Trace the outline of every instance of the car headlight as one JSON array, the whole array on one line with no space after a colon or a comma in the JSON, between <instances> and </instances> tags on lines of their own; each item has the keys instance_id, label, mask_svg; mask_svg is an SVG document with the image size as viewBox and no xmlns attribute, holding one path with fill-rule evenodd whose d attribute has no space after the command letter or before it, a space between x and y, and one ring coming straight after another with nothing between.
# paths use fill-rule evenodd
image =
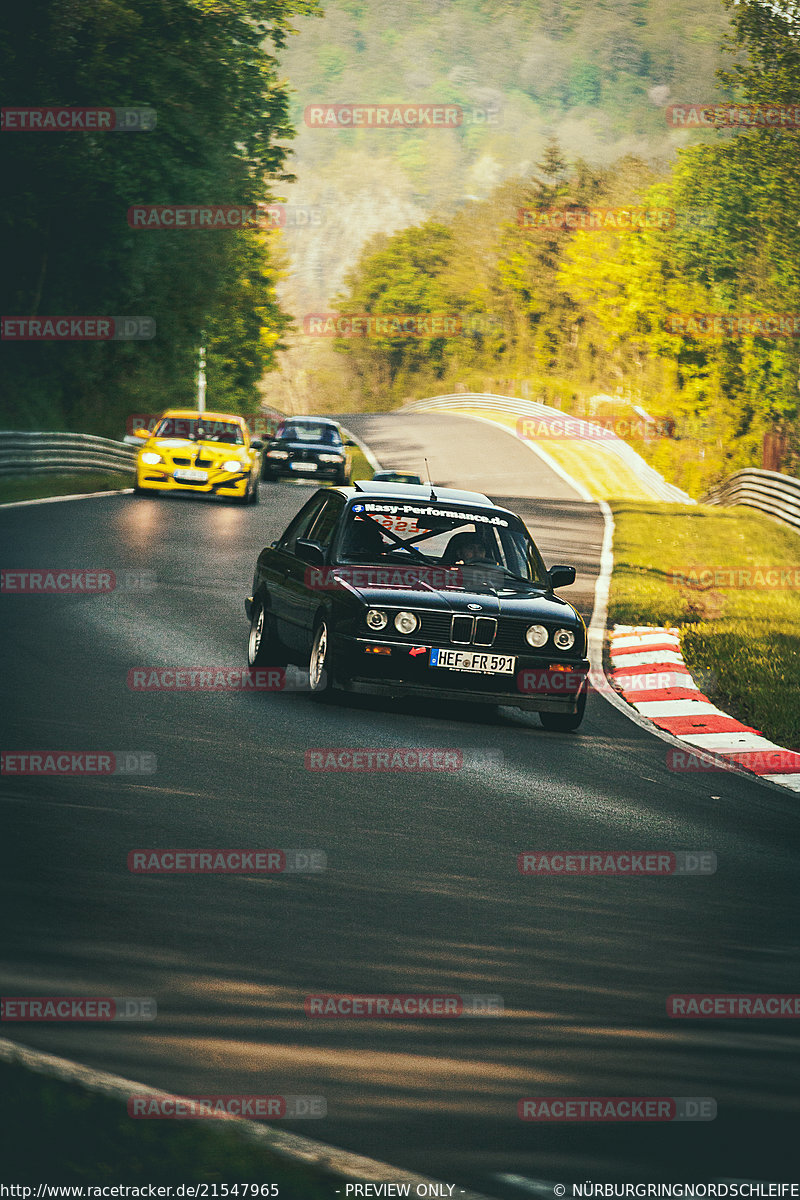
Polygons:
<instances>
[{"instance_id":1,"label":"car headlight","mask_svg":"<svg viewBox=\"0 0 800 1200\"><path fill-rule=\"evenodd\" d=\"M575 635L571 630L562 628L556 631L554 635L554 642L557 647L562 650L567 650L571 649L575 642Z\"/></svg>"},{"instance_id":2,"label":"car headlight","mask_svg":"<svg viewBox=\"0 0 800 1200\"><path fill-rule=\"evenodd\" d=\"M546 628L538 624L534 624L527 629L525 637L529 645L535 648L539 648L545 645L548 639L548 632Z\"/></svg>"},{"instance_id":3,"label":"car headlight","mask_svg":"<svg viewBox=\"0 0 800 1200\"><path fill-rule=\"evenodd\" d=\"M341 454L333 453L323 453L319 455L319 461L327 463L339 463L343 461L343 457Z\"/></svg>"},{"instance_id":4,"label":"car headlight","mask_svg":"<svg viewBox=\"0 0 800 1200\"><path fill-rule=\"evenodd\" d=\"M151 466L156 465L164 461L161 455L154 452L146 451L141 454L141 462L146 465Z\"/></svg>"},{"instance_id":5,"label":"car headlight","mask_svg":"<svg viewBox=\"0 0 800 1200\"><path fill-rule=\"evenodd\" d=\"M280 450L267 450L267 457L275 458L280 459L287 459L289 456L288 452Z\"/></svg>"},{"instance_id":6,"label":"car headlight","mask_svg":"<svg viewBox=\"0 0 800 1200\"><path fill-rule=\"evenodd\" d=\"M376 631L381 630L386 626L388 619L386 613L380 610L370 609L367 614L366 621L368 627Z\"/></svg>"},{"instance_id":7,"label":"car headlight","mask_svg":"<svg viewBox=\"0 0 800 1200\"><path fill-rule=\"evenodd\" d=\"M238 460L227 460L222 465L222 469L227 472L240 472L244 469L242 463Z\"/></svg>"},{"instance_id":8,"label":"car headlight","mask_svg":"<svg viewBox=\"0 0 800 1200\"><path fill-rule=\"evenodd\" d=\"M396 616L394 620L394 624L397 631L403 634L410 634L418 627L419 623L418 619L413 613L406 611L401 611Z\"/></svg>"}]
</instances>

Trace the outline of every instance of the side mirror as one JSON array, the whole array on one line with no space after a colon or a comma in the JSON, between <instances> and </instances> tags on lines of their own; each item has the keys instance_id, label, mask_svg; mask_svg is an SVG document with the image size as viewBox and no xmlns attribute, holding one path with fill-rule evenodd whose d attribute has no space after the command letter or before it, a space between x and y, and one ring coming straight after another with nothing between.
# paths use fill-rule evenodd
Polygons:
<instances>
[{"instance_id":1,"label":"side mirror","mask_svg":"<svg viewBox=\"0 0 800 1200\"><path fill-rule=\"evenodd\" d=\"M263 449L264 445L263 440L256 438L250 441L251 449L259 450Z\"/></svg>"},{"instance_id":2,"label":"side mirror","mask_svg":"<svg viewBox=\"0 0 800 1200\"><path fill-rule=\"evenodd\" d=\"M151 437L151 432L147 428L143 427L138 427L133 430L134 436L147 440Z\"/></svg>"},{"instance_id":3,"label":"side mirror","mask_svg":"<svg viewBox=\"0 0 800 1200\"><path fill-rule=\"evenodd\" d=\"M570 585L575 582L576 574L576 570L573 566L563 565L557 565L550 568L548 572L548 579L551 590Z\"/></svg>"},{"instance_id":4,"label":"side mirror","mask_svg":"<svg viewBox=\"0 0 800 1200\"><path fill-rule=\"evenodd\" d=\"M310 566L324 566L325 556L323 548L316 542L308 539L298 538L295 543L295 555Z\"/></svg>"}]
</instances>

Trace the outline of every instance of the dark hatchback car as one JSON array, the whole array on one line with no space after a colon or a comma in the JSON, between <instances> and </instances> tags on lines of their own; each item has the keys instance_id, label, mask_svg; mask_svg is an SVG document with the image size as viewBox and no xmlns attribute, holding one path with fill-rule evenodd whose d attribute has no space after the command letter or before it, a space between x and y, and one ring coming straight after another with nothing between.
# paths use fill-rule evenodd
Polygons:
<instances>
[{"instance_id":1,"label":"dark hatchback car","mask_svg":"<svg viewBox=\"0 0 800 1200\"><path fill-rule=\"evenodd\" d=\"M352 461L349 447L353 444L343 433L338 424L331 419L312 417L291 417L281 422L272 438L268 441L262 457L262 479L268 481L283 477L333 480L337 484L349 483Z\"/></svg>"},{"instance_id":2,"label":"dark hatchback car","mask_svg":"<svg viewBox=\"0 0 800 1200\"><path fill-rule=\"evenodd\" d=\"M575 568L555 565L548 571L522 520L481 494L444 488L358 481L354 487L322 489L309 499L278 540L261 552L245 608L251 623L247 656L250 667L283 667L289 662L308 668L311 693L326 695L333 690L506 705L539 712L545 729L566 731L578 728L585 710L588 668L586 627L577 611L554 591L575 581Z\"/></svg>"}]
</instances>

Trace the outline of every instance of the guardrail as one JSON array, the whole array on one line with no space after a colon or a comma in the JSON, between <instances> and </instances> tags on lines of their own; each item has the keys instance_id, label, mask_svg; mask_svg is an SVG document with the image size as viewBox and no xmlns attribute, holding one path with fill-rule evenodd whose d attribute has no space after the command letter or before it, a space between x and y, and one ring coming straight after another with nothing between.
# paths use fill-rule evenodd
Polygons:
<instances>
[{"instance_id":1,"label":"guardrail","mask_svg":"<svg viewBox=\"0 0 800 1200\"><path fill-rule=\"evenodd\" d=\"M667 502L691 504L696 503L687 493L669 483L630 446L616 435L589 421L569 416L550 406L537 402L499 395L465 392L434 397L412 402L404 406L404 411L442 411L473 408L532 417L548 421L568 419L570 428L570 437L576 441L587 441L621 459L641 482L651 490L654 496Z\"/></svg>"},{"instance_id":2,"label":"guardrail","mask_svg":"<svg viewBox=\"0 0 800 1200\"><path fill-rule=\"evenodd\" d=\"M755 508L779 519L800 531L800 479L779 473L755 468L746 468L736 472L720 483L712 487L702 499L703 503L729 506L742 505Z\"/></svg>"},{"instance_id":3,"label":"guardrail","mask_svg":"<svg viewBox=\"0 0 800 1200\"><path fill-rule=\"evenodd\" d=\"M125 472L133 472L137 448L109 439L82 433L7 431L0 430L0 476L24 475L48 473L68 473L107 470Z\"/></svg>"}]
</instances>

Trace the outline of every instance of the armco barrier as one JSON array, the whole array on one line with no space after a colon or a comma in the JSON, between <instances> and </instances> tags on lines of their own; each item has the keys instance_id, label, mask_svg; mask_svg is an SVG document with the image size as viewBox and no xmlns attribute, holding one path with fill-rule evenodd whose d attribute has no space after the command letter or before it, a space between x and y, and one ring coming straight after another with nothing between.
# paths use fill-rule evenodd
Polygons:
<instances>
[{"instance_id":1,"label":"armco barrier","mask_svg":"<svg viewBox=\"0 0 800 1200\"><path fill-rule=\"evenodd\" d=\"M779 519L800 531L800 479L779 473L755 468L746 468L736 472L720 483L713 486L703 498L703 503L728 506L741 505L755 508Z\"/></svg>"},{"instance_id":2,"label":"armco barrier","mask_svg":"<svg viewBox=\"0 0 800 1200\"><path fill-rule=\"evenodd\" d=\"M108 439L87 434L62 432L42 432L0 431L0 476L58 473L88 472L100 470L108 470L124 472L133 471L137 451L135 447Z\"/></svg>"},{"instance_id":3,"label":"armco barrier","mask_svg":"<svg viewBox=\"0 0 800 1200\"><path fill-rule=\"evenodd\" d=\"M571 436L576 443L584 440L617 456L657 498L673 503L694 504L694 500L684 491L669 483L630 446L619 437L602 430L602 440L598 441L599 425L569 416L570 428L576 430ZM547 405L514 397L491 394L464 392L414 401L403 407L403 411L439 411L475 409L533 417L543 420L563 420L566 415L559 410Z\"/></svg>"}]
</instances>

